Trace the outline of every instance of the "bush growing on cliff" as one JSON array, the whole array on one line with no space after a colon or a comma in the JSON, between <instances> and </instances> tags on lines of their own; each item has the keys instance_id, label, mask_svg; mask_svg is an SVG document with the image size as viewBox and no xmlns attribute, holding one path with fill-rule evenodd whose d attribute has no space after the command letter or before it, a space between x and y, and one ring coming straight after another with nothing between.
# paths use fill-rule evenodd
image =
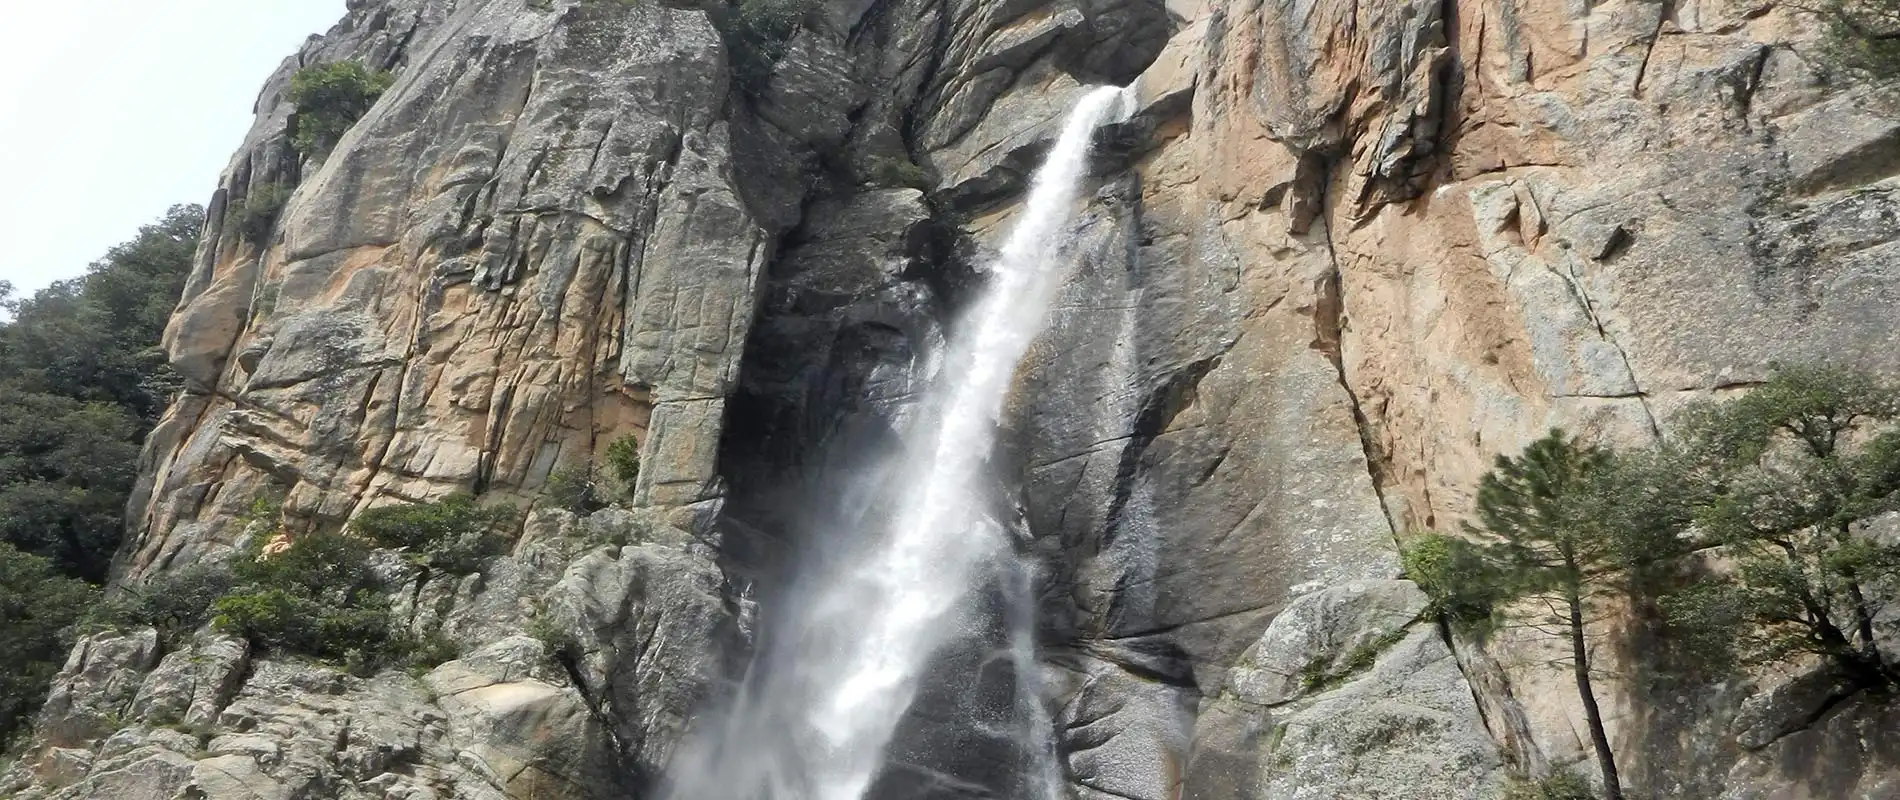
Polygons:
<instances>
[{"instance_id":1,"label":"bush growing on cliff","mask_svg":"<svg viewBox=\"0 0 1900 800\"><path fill-rule=\"evenodd\" d=\"M497 529L515 518L514 509L506 507L482 507L468 494L454 494L435 502L404 504L371 509L360 514L351 524L354 529L371 540L386 547L406 550L423 565L452 574L467 574L479 570L482 560L505 551L506 542Z\"/></svg>"},{"instance_id":2,"label":"bush growing on cliff","mask_svg":"<svg viewBox=\"0 0 1900 800\"><path fill-rule=\"evenodd\" d=\"M576 514L585 514L605 508L607 503L598 472L591 463L582 466L559 468L552 471L543 487L543 493L547 501L554 507Z\"/></svg>"},{"instance_id":3,"label":"bush growing on cliff","mask_svg":"<svg viewBox=\"0 0 1900 800\"><path fill-rule=\"evenodd\" d=\"M393 84L394 76L389 72L371 70L355 60L303 67L291 76L287 98L297 111L293 121L292 145L302 157L320 159L327 155L346 131L365 115L385 91Z\"/></svg>"},{"instance_id":4,"label":"bush growing on cliff","mask_svg":"<svg viewBox=\"0 0 1900 800\"><path fill-rule=\"evenodd\" d=\"M230 206L229 217L230 223L243 241L253 244L262 245L267 241L293 190L291 186L279 182L253 187L247 196L239 199Z\"/></svg>"},{"instance_id":5,"label":"bush growing on cliff","mask_svg":"<svg viewBox=\"0 0 1900 800\"><path fill-rule=\"evenodd\" d=\"M1702 661L1748 664L1777 663L1801 655L1821 656L1859 687L1900 688L1900 665L1889 648L1884 611L1900 589L1900 547L1868 530L1870 522L1900 508L1900 390L1864 374L1829 368L1782 368L1766 383L1731 403L1693 408L1682 417L1685 478L1699 489L1688 493L1696 529L1728 564L1663 601L1681 636L1699 645Z\"/></svg>"},{"instance_id":6,"label":"bush growing on cliff","mask_svg":"<svg viewBox=\"0 0 1900 800\"><path fill-rule=\"evenodd\" d=\"M543 488L543 493L553 506L578 514L600 510L617 501L631 501L639 474L639 442L634 434L629 433L618 438L609 444L599 465L589 463L552 470Z\"/></svg>"},{"instance_id":7,"label":"bush growing on cliff","mask_svg":"<svg viewBox=\"0 0 1900 800\"><path fill-rule=\"evenodd\" d=\"M370 566L371 543L347 534L321 533L299 536L281 551L266 555L260 545L237 559L232 569L236 585L212 604L213 622L220 630L243 636L259 647L337 660L372 668L400 660L412 648L409 638L395 623L380 581Z\"/></svg>"},{"instance_id":8,"label":"bush growing on cliff","mask_svg":"<svg viewBox=\"0 0 1900 800\"><path fill-rule=\"evenodd\" d=\"M606 450L604 461L610 478L618 484L615 488L618 494L624 497L630 497L637 482L641 465L639 455L640 442L630 433L615 439Z\"/></svg>"},{"instance_id":9,"label":"bush growing on cliff","mask_svg":"<svg viewBox=\"0 0 1900 800\"><path fill-rule=\"evenodd\" d=\"M235 579L230 568L220 565L194 565L161 573L142 585L122 587L117 595L104 601L93 615L94 626L120 628L150 626L156 629L164 642L177 642L211 620L211 606L232 588Z\"/></svg>"},{"instance_id":10,"label":"bush growing on cliff","mask_svg":"<svg viewBox=\"0 0 1900 800\"><path fill-rule=\"evenodd\" d=\"M795 35L815 8L813 0L741 0L727 10L721 29L727 48L729 64L734 82L744 91L755 93L763 88Z\"/></svg>"}]
</instances>

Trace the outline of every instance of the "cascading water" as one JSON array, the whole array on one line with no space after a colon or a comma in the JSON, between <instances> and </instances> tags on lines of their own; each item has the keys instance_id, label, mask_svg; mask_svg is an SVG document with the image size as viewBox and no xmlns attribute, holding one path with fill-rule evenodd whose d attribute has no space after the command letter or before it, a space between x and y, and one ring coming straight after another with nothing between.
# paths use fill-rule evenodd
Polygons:
<instances>
[{"instance_id":1,"label":"cascading water","mask_svg":"<svg viewBox=\"0 0 1900 800\"><path fill-rule=\"evenodd\" d=\"M683 746L670 777L669 796L677 800L860 800L877 777L894 733L917 694L927 663L959 630L977 584L1003 576L1005 602L1016 606L1009 646L1018 680L1033 680L1028 578L1014 558L1008 528L984 512L992 505L987 471L996 426L1017 365L1045 324L1046 308L1058 282L1054 267L1086 174L1093 130L1126 105L1124 90L1102 86L1084 94L1032 182L1021 216L988 272L987 281L957 326L944 354L943 367L907 440L902 463L890 476L899 482L891 513L854 534L828 539L824 546L846 548L786 597L744 687L720 726L702 731ZM1040 765L1031 792L1044 800L1054 791L1052 748L1039 741L1028 748ZM1038 701L1022 702L1039 738L1049 736Z\"/></svg>"}]
</instances>

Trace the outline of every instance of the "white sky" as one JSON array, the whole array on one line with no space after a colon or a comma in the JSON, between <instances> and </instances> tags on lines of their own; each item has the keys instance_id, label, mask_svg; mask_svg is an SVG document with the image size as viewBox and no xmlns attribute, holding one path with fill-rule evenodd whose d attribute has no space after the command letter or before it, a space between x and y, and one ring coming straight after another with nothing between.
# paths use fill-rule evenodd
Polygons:
<instances>
[{"instance_id":1,"label":"white sky","mask_svg":"<svg viewBox=\"0 0 1900 800\"><path fill-rule=\"evenodd\" d=\"M76 274L174 203L207 203L225 164L249 127L253 102L265 78L311 34L324 31L342 17L345 0L0 0L0 275L25 293Z\"/></svg>"}]
</instances>

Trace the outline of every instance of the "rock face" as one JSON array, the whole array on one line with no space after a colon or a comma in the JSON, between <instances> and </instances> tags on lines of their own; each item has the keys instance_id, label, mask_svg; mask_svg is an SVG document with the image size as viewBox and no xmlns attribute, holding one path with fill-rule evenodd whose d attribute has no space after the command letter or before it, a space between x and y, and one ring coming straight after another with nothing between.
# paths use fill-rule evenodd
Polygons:
<instances>
[{"instance_id":1,"label":"rock face","mask_svg":"<svg viewBox=\"0 0 1900 800\"><path fill-rule=\"evenodd\" d=\"M29 797L205 796L623 797L647 791L702 697L744 659L748 614L801 548L823 548L824 499L904 422L973 273L1013 216L1025 180L1082 85L1133 82L1139 113L1107 131L1048 330L1018 374L998 470L1047 578L1037 597L1055 734L1073 792L1087 798L1493 797L1510 778L1587 762L1575 694L1537 662L1535 638L1453 643L1421 617L1418 590L1397 578L1396 538L1458 523L1489 460L1556 426L1629 443L1656 437L1683 402L1752 385L1774 361L1826 360L1900 372L1899 114L1892 98L1817 66L1813 18L1774 0L1536 4L1394 0L888 0L817 3L762 71L721 5L579 0L354 0L344 21L285 63L259 96L257 125L225 175L166 347L188 386L150 441L120 581L228 555L254 498L280 495L295 531L330 530L369 506L463 490L524 503L628 435L642 456L631 511L532 516L514 551L463 584L413 586L409 619L455 637L468 654L424 675L356 678L208 636L169 651L137 631L82 640L10 785ZM1668 797L1876 797L1894 793L1900 764L1875 735L1895 712L1870 698L1821 707L1789 695L1800 681L1666 700L1612 681L1608 723L1633 791ZM300 161L288 146L287 78L298 66L346 58L396 71L395 85L325 159ZM909 762L917 797L994 796L1004 784L974 757ZM296 188L265 241L246 240L232 209L278 185ZM962 739L955 719L920 714L901 753ZM534 618L571 640L560 659L519 636ZM1643 653L1623 647L1611 667L1638 671Z\"/></svg>"},{"instance_id":2,"label":"rock face","mask_svg":"<svg viewBox=\"0 0 1900 800\"><path fill-rule=\"evenodd\" d=\"M1424 616L1426 597L1413 583L1401 581L1358 581L1306 594L1285 609L1232 669L1229 688L1204 706L1197 733L1198 745L1186 785L1195 798L1498 797L1504 777L1498 748L1487 735L1473 694L1444 638Z\"/></svg>"},{"instance_id":3,"label":"rock face","mask_svg":"<svg viewBox=\"0 0 1900 800\"><path fill-rule=\"evenodd\" d=\"M162 658L154 630L100 634L83 639L61 674L39 721L34 756L15 767L0 790L21 798L326 797L353 798L585 798L627 796L664 765L667 749L725 669L718 661L737 631L709 551L648 515L605 511L583 519L559 510L534 513L511 554L492 559L470 581L410 583L399 594L416 602L398 607L399 617L419 631L437 630L456 643L460 656L425 671L353 675L338 665L254 653L242 640L208 634L174 644Z\"/></svg>"}]
</instances>

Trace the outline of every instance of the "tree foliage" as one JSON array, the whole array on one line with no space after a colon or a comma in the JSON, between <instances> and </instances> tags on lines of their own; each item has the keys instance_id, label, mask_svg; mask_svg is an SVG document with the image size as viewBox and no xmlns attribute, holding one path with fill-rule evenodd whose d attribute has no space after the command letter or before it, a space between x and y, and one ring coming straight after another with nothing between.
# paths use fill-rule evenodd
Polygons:
<instances>
[{"instance_id":1,"label":"tree foliage","mask_svg":"<svg viewBox=\"0 0 1900 800\"><path fill-rule=\"evenodd\" d=\"M1692 502L1696 532L1717 547L1727 566L1668 598L1664 604L1683 635L1697 637L1705 660L1746 665L1777 662L1805 654L1826 658L1857 684L1882 687L1900 685L1894 654L1882 648L1882 612L1900 588L1900 546L1871 532L1869 524L1900 506L1900 391L1867 375L1832 368L1800 367L1780 369L1769 382L1730 403L1693 408L1683 420L1684 479L1698 486Z\"/></svg>"},{"instance_id":2,"label":"tree foliage","mask_svg":"<svg viewBox=\"0 0 1900 800\"><path fill-rule=\"evenodd\" d=\"M506 544L498 529L515 518L514 509L506 507L482 507L471 495L457 493L435 502L385 506L368 510L358 515L352 523L354 529L378 544L406 551L422 564L452 574L466 574L479 570L482 560L503 552Z\"/></svg>"},{"instance_id":3,"label":"tree foliage","mask_svg":"<svg viewBox=\"0 0 1900 800\"><path fill-rule=\"evenodd\" d=\"M0 641L6 645L0 648L0 746L18 732L37 710L70 645L72 628L92 603L96 591L86 583L60 574L52 563L0 541Z\"/></svg>"},{"instance_id":4,"label":"tree foliage","mask_svg":"<svg viewBox=\"0 0 1900 800\"><path fill-rule=\"evenodd\" d=\"M1476 522L1467 532L1480 542L1476 551L1485 566L1479 575L1499 599L1521 601L1510 607L1533 617L1533 623L1562 633L1570 644L1569 664L1584 710L1589 733L1608 798L1616 800L1622 796L1619 775L1595 695L1587 627L1595 602L1618 587L1616 579L1628 564L1629 549L1617 538L1621 530L1606 524L1606 511L1614 502L1609 488L1617 484L1615 458L1611 452L1579 442L1553 430L1515 457L1499 457L1493 469L1481 479L1476 504Z\"/></svg>"},{"instance_id":5,"label":"tree foliage","mask_svg":"<svg viewBox=\"0 0 1900 800\"><path fill-rule=\"evenodd\" d=\"M126 242L111 249L82 276L55 283L27 297L15 297L12 285L0 282L0 450L0 644L0 743L15 733L37 708L65 655L75 624L90 612L97 593L86 583L103 581L120 538L125 504L135 479L140 445L178 386L157 345L190 268L204 212L197 206L177 206Z\"/></svg>"},{"instance_id":6,"label":"tree foliage","mask_svg":"<svg viewBox=\"0 0 1900 800\"><path fill-rule=\"evenodd\" d=\"M1862 372L1800 365L1778 368L1767 382L1733 401L1693 406L1671 422L1677 434L1664 445L1620 453L1581 444L1555 431L1517 456L1501 458L1479 486L1475 520L1462 540L1433 535L1414 537L1404 552L1405 569L1434 599L1434 607L1447 621L1468 626L1510 617L1570 639L1569 658L1610 797L1619 797L1614 765L1594 698L1585 631L1594 605L1614 599L1661 612L1667 648L1697 671L1713 675L1816 657L1857 687L1886 690L1900 687L1889 605L1900 591L1900 535L1889 529L1900 507L1900 388Z\"/></svg>"},{"instance_id":7,"label":"tree foliage","mask_svg":"<svg viewBox=\"0 0 1900 800\"><path fill-rule=\"evenodd\" d=\"M393 84L394 78L390 72L373 70L358 62L347 60L304 67L292 75L287 98L296 110L292 132L292 146L305 158L322 159L336 145L346 131L365 115L385 91Z\"/></svg>"},{"instance_id":8,"label":"tree foliage","mask_svg":"<svg viewBox=\"0 0 1900 800\"><path fill-rule=\"evenodd\" d=\"M1498 622L1499 606L1507 593L1501 580L1495 574L1495 567L1473 543L1465 539L1439 534L1423 534L1408 540L1401 554L1402 568L1406 576L1418 584L1433 599L1430 611L1461 631L1482 637L1492 631Z\"/></svg>"},{"instance_id":9,"label":"tree foliage","mask_svg":"<svg viewBox=\"0 0 1900 800\"><path fill-rule=\"evenodd\" d=\"M1824 26L1823 53L1834 64L1869 77L1888 78L1900 73L1900 0L1815 0L1802 6L1818 14Z\"/></svg>"},{"instance_id":10,"label":"tree foliage","mask_svg":"<svg viewBox=\"0 0 1900 800\"><path fill-rule=\"evenodd\" d=\"M196 206L177 206L128 242L113 248L83 276L54 284L29 297L5 301L12 320L0 322L0 540L53 560L61 570L96 582L103 579L121 533L123 507L135 476L139 444L163 410L177 386L157 344L189 270L204 212Z\"/></svg>"}]
</instances>

